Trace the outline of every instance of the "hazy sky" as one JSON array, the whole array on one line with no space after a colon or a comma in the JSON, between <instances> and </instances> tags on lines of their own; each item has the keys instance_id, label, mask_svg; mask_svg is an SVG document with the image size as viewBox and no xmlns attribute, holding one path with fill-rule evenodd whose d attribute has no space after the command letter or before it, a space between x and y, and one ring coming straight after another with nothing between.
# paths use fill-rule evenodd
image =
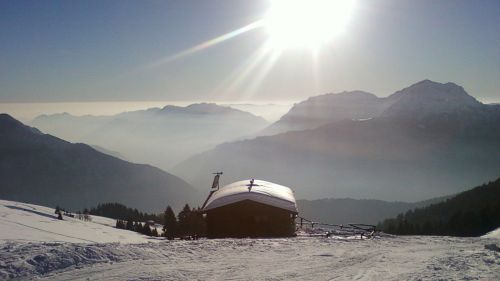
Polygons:
<instances>
[{"instance_id":1,"label":"hazy sky","mask_svg":"<svg viewBox=\"0 0 500 281\"><path fill-rule=\"evenodd\" d=\"M451 81L463 86L472 95L485 102L500 102L500 1L494 0L411 0L356 0L355 8L344 32L322 47L315 63L311 51L302 49L286 50L273 62L268 54L257 63L258 50L269 37L263 28L254 29L212 47L167 63L158 63L166 58L208 40L244 26L262 18L269 6L269 1L228 0L168 1L38 1L0 1L0 102L112 101L197 100L298 100L321 93L360 89L384 96L425 78L443 82Z\"/></svg>"}]
</instances>

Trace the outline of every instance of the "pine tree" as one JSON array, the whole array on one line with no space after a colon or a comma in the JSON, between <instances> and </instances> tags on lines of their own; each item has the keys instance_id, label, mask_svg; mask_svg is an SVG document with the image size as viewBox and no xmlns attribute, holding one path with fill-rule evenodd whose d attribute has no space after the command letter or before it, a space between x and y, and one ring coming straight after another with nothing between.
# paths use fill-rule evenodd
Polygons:
<instances>
[{"instance_id":1,"label":"pine tree","mask_svg":"<svg viewBox=\"0 0 500 281\"><path fill-rule=\"evenodd\" d=\"M136 222L134 225L134 231L139 233L143 233L143 226L141 222Z\"/></svg>"},{"instance_id":2,"label":"pine tree","mask_svg":"<svg viewBox=\"0 0 500 281\"><path fill-rule=\"evenodd\" d=\"M192 210L193 230L195 235L199 237L207 235L206 234L206 223L200 208L195 209Z\"/></svg>"},{"instance_id":3,"label":"pine tree","mask_svg":"<svg viewBox=\"0 0 500 281\"><path fill-rule=\"evenodd\" d=\"M170 206L168 206L165 211L164 214L164 226L163 228L164 236L169 239L174 239L174 238L177 234L177 220L175 214Z\"/></svg>"},{"instance_id":4,"label":"pine tree","mask_svg":"<svg viewBox=\"0 0 500 281\"><path fill-rule=\"evenodd\" d=\"M126 229L126 225L125 221L121 220L117 220L116 223L116 228L121 229Z\"/></svg>"},{"instance_id":5,"label":"pine tree","mask_svg":"<svg viewBox=\"0 0 500 281\"><path fill-rule=\"evenodd\" d=\"M148 236L152 236L152 232L150 226L148 224L144 224L143 229L142 227L142 231L141 233Z\"/></svg>"},{"instance_id":6,"label":"pine tree","mask_svg":"<svg viewBox=\"0 0 500 281\"><path fill-rule=\"evenodd\" d=\"M186 204L182 210L178 215L178 231L180 236L190 235L194 234L192 232L192 217L191 210L188 204Z\"/></svg>"},{"instance_id":7,"label":"pine tree","mask_svg":"<svg viewBox=\"0 0 500 281\"><path fill-rule=\"evenodd\" d=\"M160 236L159 235L156 226L151 232L151 236L156 237Z\"/></svg>"},{"instance_id":8,"label":"pine tree","mask_svg":"<svg viewBox=\"0 0 500 281\"><path fill-rule=\"evenodd\" d=\"M127 231L128 230L134 231L134 224L132 220L130 218L127 222L126 227Z\"/></svg>"}]
</instances>

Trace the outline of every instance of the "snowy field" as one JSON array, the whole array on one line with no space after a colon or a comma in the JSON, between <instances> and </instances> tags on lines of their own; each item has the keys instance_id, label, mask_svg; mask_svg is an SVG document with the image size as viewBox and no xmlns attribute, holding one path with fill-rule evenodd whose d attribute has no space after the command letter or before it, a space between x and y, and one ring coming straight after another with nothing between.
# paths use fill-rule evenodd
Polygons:
<instances>
[{"instance_id":1,"label":"snowy field","mask_svg":"<svg viewBox=\"0 0 500 281\"><path fill-rule=\"evenodd\" d=\"M0 200L0 241L53 242L94 243L107 243L111 242L132 243L144 243L152 240L151 238L129 231L114 228L116 220L97 216L92 216L92 222L85 222L76 218L64 217L63 221L57 219L57 215L54 213L55 209L36 205L4 200Z\"/></svg>"},{"instance_id":2,"label":"snowy field","mask_svg":"<svg viewBox=\"0 0 500 281\"><path fill-rule=\"evenodd\" d=\"M113 221L103 218L94 218L94 222L58 221L41 214L53 214L53 209L30 205L0 200L0 280L29 280L33 279L50 280L500 280L500 252L485 248L485 245L495 244L500 246L499 231L480 238L420 237L400 237L386 236L370 240L312 237L301 237L286 239L231 239L184 241L151 240L135 233L109 227ZM12 208L7 206L18 206L35 212ZM103 238L109 233L109 238Z\"/></svg>"}]
</instances>

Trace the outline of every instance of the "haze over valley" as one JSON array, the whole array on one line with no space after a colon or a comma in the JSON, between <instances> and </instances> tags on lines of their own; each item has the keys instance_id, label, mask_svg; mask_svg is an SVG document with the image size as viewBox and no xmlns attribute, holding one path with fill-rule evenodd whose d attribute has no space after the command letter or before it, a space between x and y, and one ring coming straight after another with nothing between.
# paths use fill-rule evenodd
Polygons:
<instances>
[{"instance_id":1,"label":"haze over valley","mask_svg":"<svg viewBox=\"0 0 500 281\"><path fill-rule=\"evenodd\" d=\"M299 199L341 198L370 199L413 202L457 193L475 184L485 182L495 177L500 166L500 153L497 148L500 144L500 106L491 104L483 104L470 95L461 87L453 83L439 83L428 80L423 80L386 97L381 98L361 90L315 96L296 104L276 122L271 123L260 117L244 111L211 103L197 103L186 106L168 106L101 116L88 115L76 116L66 113L37 116L30 124L44 132L68 141L92 145L98 151L132 162L152 165L181 177L198 190L198 200L210 183L212 171L224 171L223 182L230 182L247 177L260 178L284 183L293 187Z\"/></svg>"},{"instance_id":2,"label":"haze over valley","mask_svg":"<svg viewBox=\"0 0 500 281\"><path fill-rule=\"evenodd\" d=\"M500 146L499 106L482 104L464 91L462 87L452 83L443 84L424 80L399 91L386 98L378 98L374 95L358 91L324 95L312 98L296 105L278 121L261 132L265 135L274 130L279 134L223 144L194 157L175 167L173 171L195 186L202 186L210 177L202 172L209 167L225 171L230 181L249 172L255 177L283 182L295 188L298 197L312 199L330 197L414 201L452 194L495 177L500 166L500 152L496 147Z\"/></svg>"}]
</instances>

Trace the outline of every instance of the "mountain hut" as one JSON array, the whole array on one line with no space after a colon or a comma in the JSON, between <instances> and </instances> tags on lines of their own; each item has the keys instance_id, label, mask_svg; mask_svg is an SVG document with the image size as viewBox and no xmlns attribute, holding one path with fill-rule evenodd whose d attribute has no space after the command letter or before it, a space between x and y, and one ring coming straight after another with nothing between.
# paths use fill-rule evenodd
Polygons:
<instances>
[{"instance_id":1,"label":"mountain hut","mask_svg":"<svg viewBox=\"0 0 500 281\"><path fill-rule=\"evenodd\" d=\"M261 180L245 180L236 182L218 189L218 174L212 187L212 191L202 207L202 212L206 214L207 224L207 238L213 238L236 237L289 237L295 235L295 219L298 214L297 206L293 192L290 188L273 183Z\"/></svg>"}]
</instances>

